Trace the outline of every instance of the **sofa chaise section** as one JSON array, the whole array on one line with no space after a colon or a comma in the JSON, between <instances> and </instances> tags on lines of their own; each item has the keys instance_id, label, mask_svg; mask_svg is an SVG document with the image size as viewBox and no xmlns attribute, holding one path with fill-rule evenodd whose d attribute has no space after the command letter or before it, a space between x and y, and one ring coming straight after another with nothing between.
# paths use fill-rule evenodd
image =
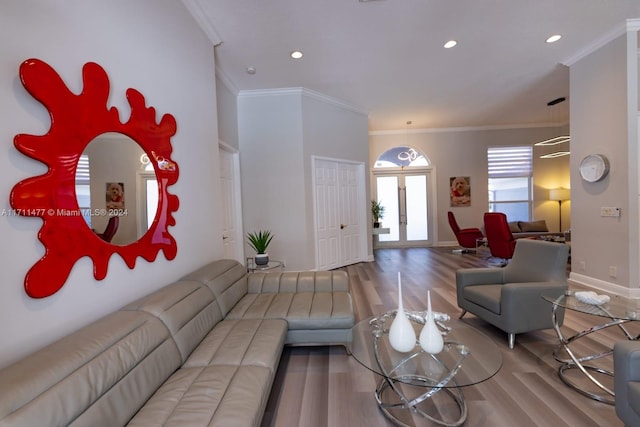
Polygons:
<instances>
[{"instance_id":1,"label":"sofa chaise section","mask_svg":"<svg viewBox=\"0 0 640 427\"><path fill-rule=\"evenodd\" d=\"M226 319L283 319L287 321L288 329L285 344L295 345L330 344L346 345L351 339L351 328L355 324L355 320L347 273L343 271L323 271L251 273L247 275L243 267L234 261L225 260L221 263L210 264L185 277L184 280L198 281L208 286L217 297L222 311ZM218 280L221 275L229 280Z\"/></svg>"}]
</instances>

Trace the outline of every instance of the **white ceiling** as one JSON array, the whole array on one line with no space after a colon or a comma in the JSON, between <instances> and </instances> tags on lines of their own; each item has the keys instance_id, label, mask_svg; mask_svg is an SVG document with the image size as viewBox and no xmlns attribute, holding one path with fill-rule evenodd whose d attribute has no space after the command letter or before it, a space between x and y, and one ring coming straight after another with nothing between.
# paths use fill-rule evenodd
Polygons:
<instances>
[{"instance_id":1,"label":"white ceiling","mask_svg":"<svg viewBox=\"0 0 640 427\"><path fill-rule=\"evenodd\" d=\"M221 42L216 48L216 64L227 85L238 91L303 87L343 101L369 113L369 127L371 131L407 129L407 120L413 121L410 129L491 126L530 125L553 122L568 122L569 101L550 107L545 104L552 99L569 96L569 75L568 64L593 47L623 33L626 19L640 18L640 0L379 0L364 2L355 0L183 0L212 40L218 37ZM297 61L288 57L292 50L303 50L304 57ZM564 37L554 45L544 41L555 33ZM444 49L442 45L452 38L459 42L454 49ZM257 73L248 75L246 67L255 67Z\"/></svg>"}]
</instances>

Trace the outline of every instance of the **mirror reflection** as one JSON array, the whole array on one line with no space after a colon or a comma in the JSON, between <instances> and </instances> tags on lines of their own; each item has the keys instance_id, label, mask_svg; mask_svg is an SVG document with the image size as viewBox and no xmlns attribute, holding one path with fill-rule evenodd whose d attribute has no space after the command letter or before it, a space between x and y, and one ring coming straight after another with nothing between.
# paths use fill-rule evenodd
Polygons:
<instances>
[{"instance_id":1,"label":"mirror reflection","mask_svg":"<svg viewBox=\"0 0 640 427\"><path fill-rule=\"evenodd\" d=\"M138 240L150 227L156 215L159 192L155 172L147 154L132 138L120 133L111 132L101 134L90 142L82 154L78 163L75 180L76 198L82 215L88 225L100 238L115 245L128 245Z\"/></svg>"}]
</instances>

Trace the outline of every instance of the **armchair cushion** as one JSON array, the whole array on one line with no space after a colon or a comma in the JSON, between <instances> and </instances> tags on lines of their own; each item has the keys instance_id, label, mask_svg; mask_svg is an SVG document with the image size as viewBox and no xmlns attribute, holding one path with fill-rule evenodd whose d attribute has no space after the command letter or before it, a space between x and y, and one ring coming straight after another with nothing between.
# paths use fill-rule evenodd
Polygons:
<instances>
[{"instance_id":1,"label":"armchair cushion","mask_svg":"<svg viewBox=\"0 0 640 427\"><path fill-rule=\"evenodd\" d=\"M464 289L464 294L465 298L499 315L501 310L501 296L503 285L485 285L469 286Z\"/></svg>"}]
</instances>

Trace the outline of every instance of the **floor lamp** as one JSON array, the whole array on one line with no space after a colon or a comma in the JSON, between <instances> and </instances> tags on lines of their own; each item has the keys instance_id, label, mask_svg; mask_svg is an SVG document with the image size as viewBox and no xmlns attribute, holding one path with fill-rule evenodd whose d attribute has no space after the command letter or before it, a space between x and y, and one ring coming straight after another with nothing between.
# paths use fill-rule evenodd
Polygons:
<instances>
[{"instance_id":1,"label":"floor lamp","mask_svg":"<svg viewBox=\"0 0 640 427\"><path fill-rule=\"evenodd\" d=\"M551 189L549 192L549 199L554 201L558 201L559 205L559 232L562 232L562 209L561 207L562 201L570 200L570 190L563 188L558 188L556 189Z\"/></svg>"}]
</instances>

